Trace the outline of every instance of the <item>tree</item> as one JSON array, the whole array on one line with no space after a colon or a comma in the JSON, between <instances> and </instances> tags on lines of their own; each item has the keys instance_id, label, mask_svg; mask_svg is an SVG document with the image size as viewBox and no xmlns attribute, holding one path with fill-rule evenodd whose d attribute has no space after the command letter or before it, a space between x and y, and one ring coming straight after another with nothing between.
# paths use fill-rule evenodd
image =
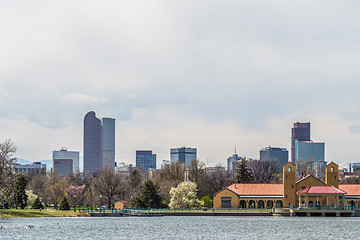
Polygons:
<instances>
[{"instance_id":1,"label":"tree","mask_svg":"<svg viewBox=\"0 0 360 240\"><path fill-rule=\"evenodd\" d=\"M276 176L274 176L274 175L279 173L281 169L279 162L276 160L251 160L249 161L248 162L248 166L252 177L252 181L255 183L270 183L274 181Z\"/></svg>"},{"instance_id":2,"label":"tree","mask_svg":"<svg viewBox=\"0 0 360 240\"><path fill-rule=\"evenodd\" d=\"M106 202L108 207L111 208L114 201L117 196L121 196L123 197L126 193L126 183L122 176L117 174L115 174L114 169L109 167L110 168L104 168L100 173L98 177L93 180L93 182L92 186L94 191L100 196L105 199Z\"/></svg>"},{"instance_id":3,"label":"tree","mask_svg":"<svg viewBox=\"0 0 360 240\"><path fill-rule=\"evenodd\" d=\"M0 207L4 208L10 206L13 200L13 194L15 178L16 160L13 156L17 149L13 142L9 139L4 142L0 144Z\"/></svg>"},{"instance_id":4,"label":"tree","mask_svg":"<svg viewBox=\"0 0 360 240\"><path fill-rule=\"evenodd\" d=\"M34 202L32 206L33 209L43 209L44 208L42 202L41 204L41 200L37 197Z\"/></svg>"},{"instance_id":5,"label":"tree","mask_svg":"<svg viewBox=\"0 0 360 240\"><path fill-rule=\"evenodd\" d=\"M196 183L192 182L188 181L190 182L185 182L181 183L175 188L171 188L170 193L171 198L169 206L174 209L181 208L185 209L197 207L200 205L200 201L197 197L197 187Z\"/></svg>"},{"instance_id":6,"label":"tree","mask_svg":"<svg viewBox=\"0 0 360 240\"><path fill-rule=\"evenodd\" d=\"M133 200L133 203L136 208L160 208L164 207L163 205L161 196L159 194L159 186L155 185L152 180L149 180L145 181L144 186L142 190L141 195L137 197Z\"/></svg>"},{"instance_id":7,"label":"tree","mask_svg":"<svg viewBox=\"0 0 360 240\"><path fill-rule=\"evenodd\" d=\"M83 186L69 186L69 187L65 189L66 194L69 200L69 202L74 208L78 205L83 205L84 196L83 192L84 194L85 185L81 185Z\"/></svg>"},{"instance_id":8,"label":"tree","mask_svg":"<svg viewBox=\"0 0 360 240\"><path fill-rule=\"evenodd\" d=\"M129 177L128 180L129 185L132 190L131 196L132 196L136 197L140 192L141 184L143 179L141 173L137 170L139 169L134 168L131 172Z\"/></svg>"},{"instance_id":9,"label":"tree","mask_svg":"<svg viewBox=\"0 0 360 240\"><path fill-rule=\"evenodd\" d=\"M60 210L70 210L70 206L68 201L66 197L64 196L61 201L60 206Z\"/></svg>"},{"instance_id":10,"label":"tree","mask_svg":"<svg viewBox=\"0 0 360 240\"><path fill-rule=\"evenodd\" d=\"M237 175L236 176L236 182L239 183L250 183L252 181L252 177L250 172L248 168L247 167L247 162L245 157L243 157L240 164L238 162L237 166L238 168L236 170Z\"/></svg>"},{"instance_id":11,"label":"tree","mask_svg":"<svg viewBox=\"0 0 360 240\"><path fill-rule=\"evenodd\" d=\"M27 196L25 191L26 185L28 180L22 174L18 174L16 178L15 189L15 202L16 208L21 207L19 208L24 209L27 205Z\"/></svg>"},{"instance_id":12,"label":"tree","mask_svg":"<svg viewBox=\"0 0 360 240\"><path fill-rule=\"evenodd\" d=\"M205 174L204 178L201 184L198 188L199 188L199 195L200 197L204 196L208 196L212 197L215 193L221 190L227 186L233 183L234 183L234 171L228 171L226 170L222 167L218 167L213 171L209 172Z\"/></svg>"},{"instance_id":13,"label":"tree","mask_svg":"<svg viewBox=\"0 0 360 240\"><path fill-rule=\"evenodd\" d=\"M205 174L205 164L199 160L198 159L196 160L192 160L191 162L191 166L189 170L190 175L190 179L191 181L196 183L199 187L199 183L203 180L202 179Z\"/></svg>"},{"instance_id":14,"label":"tree","mask_svg":"<svg viewBox=\"0 0 360 240\"><path fill-rule=\"evenodd\" d=\"M210 199L209 196L205 196L200 200L201 202L202 207L211 208L213 208L213 200Z\"/></svg>"}]
</instances>

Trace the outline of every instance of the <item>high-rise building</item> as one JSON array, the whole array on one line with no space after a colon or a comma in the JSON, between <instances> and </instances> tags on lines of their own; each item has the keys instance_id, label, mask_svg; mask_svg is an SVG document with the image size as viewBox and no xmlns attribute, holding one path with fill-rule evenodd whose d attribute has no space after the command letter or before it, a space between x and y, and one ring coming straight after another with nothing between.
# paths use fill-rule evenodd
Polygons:
<instances>
[{"instance_id":1,"label":"high-rise building","mask_svg":"<svg viewBox=\"0 0 360 240\"><path fill-rule=\"evenodd\" d=\"M79 152L77 151L69 151L65 148L63 148L59 151L53 151L53 165L55 173L61 176L65 176L69 174L71 172L75 173L79 171Z\"/></svg>"},{"instance_id":2,"label":"high-rise building","mask_svg":"<svg viewBox=\"0 0 360 240\"><path fill-rule=\"evenodd\" d=\"M242 157L239 157L237 153L236 155L236 151L233 155L227 158L227 170L236 170L237 168L237 164L240 163L241 163Z\"/></svg>"},{"instance_id":3,"label":"high-rise building","mask_svg":"<svg viewBox=\"0 0 360 240\"><path fill-rule=\"evenodd\" d=\"M141 170L144 171L146 171L150 169L156 169L156 154L153 154L151 150L137 150L136 153L136 167Z\"/></svg>"},{"instance_id":4,"label":"high-rise building","mask_svg":"<svg viewBox=\"0 0 360 240\"><path fill-rule=\"evenodd\" d=\"M103 166L103 127L101 121L96 116L95 112L91 111L85 115L84 120L84 171L92 172L96 173L101 171Z\"/></svg>"},{"instance_id":5,"label":"high-rise building","mask_svg":"<svg viewBox=\"0 0 360 240\"><path fill-rule=\"evenodd\" d=\"M190 148L182 147L180 148L171 148L170 151L170 161L173 162L179 162L185 164L186 167L191 167L191 163L192 161L197 159L197 149L195 148Z\"/></svg>"},{"instance_id":6,"label":"high-rise building","mask_svg":"<svg viewBox=\"0 0 360 240\"><path fill-rule=\"evenodd\" d=\"M303 141L296 140L295 143L295 160L296 162L301 161L308 162L306 163L317 162L325 162L325 143L323 142Z\"/></svg>"},{"instance_id":7,"label":"high-rise building","mask_svg":"<svg viewBox=\"0 0 360 240\"><path fill-rule=\"evenodd\" d=\"M315 173L315 177L322 177L320 176L324 174L326 164L325 159L325 143L322 142L304 141L295 140L295 161L298 168L299 168L299 163L305 163L307 167L305 168L309 169L313 169Z\"/></svg>"},{"instance_id":8,"label":"high-rise building","mask_svg":"<svg viewBox=\"0 0 360 240\"><path fill-rule=\"evenodd\" d=\"M268 146L260 150L260 160L273 160L278 161L281 167L288 162L288 150L285 148L280 148Z\"/></svg>"},{"instance_id":9,"label":"high-rise building","mask_svg":"<svg viewBox=\"0 0 360 240\"><path fill-rule=\"evenodd\" d=\"M103 167L115 167L115 119L111 118L104 118L102 119L103 129Z\"/></svg>"},{"instance_id":10,"label":"high-rise building","mask_svg":"<svg viewBox=\"0 0 360 240\"><path fill-rule=\"evenodd\" d=\"M170 164L170 161L168 160L163 160L161 164L161 169L165 169L166 166Z\"/></svg>"},{"instance_id":11,"label":"high-rise building","mask_svg":"<svg viewBox=\"0 0 360 240\"><path fill-rule=\"evenodd\" d=\"M292 129L291 142L291 161L294 165L295 163L295 142L296 140L303 141L310 141L310 123L311 122L305 123L295 122Z\"/></svg>"}]
</instances>

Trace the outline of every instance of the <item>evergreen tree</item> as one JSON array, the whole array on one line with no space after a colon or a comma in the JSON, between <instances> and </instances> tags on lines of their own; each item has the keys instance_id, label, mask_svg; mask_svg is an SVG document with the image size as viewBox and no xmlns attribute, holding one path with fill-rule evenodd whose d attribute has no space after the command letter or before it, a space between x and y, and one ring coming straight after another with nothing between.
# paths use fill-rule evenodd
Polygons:
<instances>
[{"instance_id":1,"label":"evergreen tree","mask_svg":"<svg viewBox=\"0 0 360 240\"><path fill-rule=\"evenodd\" d=\"M33 209L43 209L44 208L39 198L37 197L34 202L32 206Z\"/></svg>"},{"instance_id":2,"label":"evergreen tree","mask_svg":"<svg viewBox=\"0 0 360 240\"><path fill-rule=\"evenodd\" d=\"M159 208L163 207L162 199L160 195L159 194L159 187L152 182L151 180L147 180L145 183L140 196L139 196L133 200L133 204L138 208Z\"/></svg>"},{"instance_id":3,"label":"evergreen tree","mask_svg":"<svg viewBox=\"0 0 360 240\"><path fill-rule=\"evenodd\" d=\"M236 178L236 183L250 183L252 181L252 177L250 171L247 167L247 164L246 159L247 158L243 157L241 163L239 164L238 162L237 166L238 168L236 170L237 174L235 178Z\"/></svg>"},{"instance_id":4,"label":"evergreen tree","mask_svg":"<svg viewBox=\"0 0 360 240\"><path fill-rule=\"evenodd\" d=\"M64 196L62 200L61 201L60 206L60 210L70 210L70 205L66 197Z\"/></svg>"},{"instance_id":5,"label":"evergreen tree","mask_svg":"<svg viewBox=\"0 0 360 240\"><path fill-rule=\"evenodd\" d=\"M24 209L27 205L27 196L25 190L26 186L28 181L26 177L25 178L22 174L18 174L16 179L15 188L15 202L16 208L21 207L19 208Z\"/></svg>"}]
</instances>

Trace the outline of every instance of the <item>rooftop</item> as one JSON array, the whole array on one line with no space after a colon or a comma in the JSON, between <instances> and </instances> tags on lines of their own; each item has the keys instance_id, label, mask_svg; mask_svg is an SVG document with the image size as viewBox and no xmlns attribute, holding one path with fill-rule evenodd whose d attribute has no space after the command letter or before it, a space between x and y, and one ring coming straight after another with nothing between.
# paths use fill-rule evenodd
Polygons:
<instances>
[{"instance_id":1,"label":"rooftop","mask_svg":"<svg viewBox=\"0 0 360 240\"><path fill-rule=\"evenodd\" d=\"M346 194L346 192L337 188L336 188L333 186L309 186L297 192L297 194Z\"/></svg>"}]
</instances>

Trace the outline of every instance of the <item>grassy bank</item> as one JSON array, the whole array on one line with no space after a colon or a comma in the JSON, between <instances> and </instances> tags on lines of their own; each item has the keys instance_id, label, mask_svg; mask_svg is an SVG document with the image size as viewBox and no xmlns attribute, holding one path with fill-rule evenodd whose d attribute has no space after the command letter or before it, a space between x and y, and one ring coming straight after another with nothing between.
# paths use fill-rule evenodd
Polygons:
<instances>
[{"instance_id":1,"label":"grassy bank","mask_svg":"<svg viewBox=\"0 0 360 240\"><path fill-rule=\"evenodd\" d=\"M72 210L64 211L56 211L51 209L49 210L32 210L12 209L3 209L5 210L0 210L0 218L12 218L31 217L73 217L78 216Z\"/></svg>"}]
</instances>

